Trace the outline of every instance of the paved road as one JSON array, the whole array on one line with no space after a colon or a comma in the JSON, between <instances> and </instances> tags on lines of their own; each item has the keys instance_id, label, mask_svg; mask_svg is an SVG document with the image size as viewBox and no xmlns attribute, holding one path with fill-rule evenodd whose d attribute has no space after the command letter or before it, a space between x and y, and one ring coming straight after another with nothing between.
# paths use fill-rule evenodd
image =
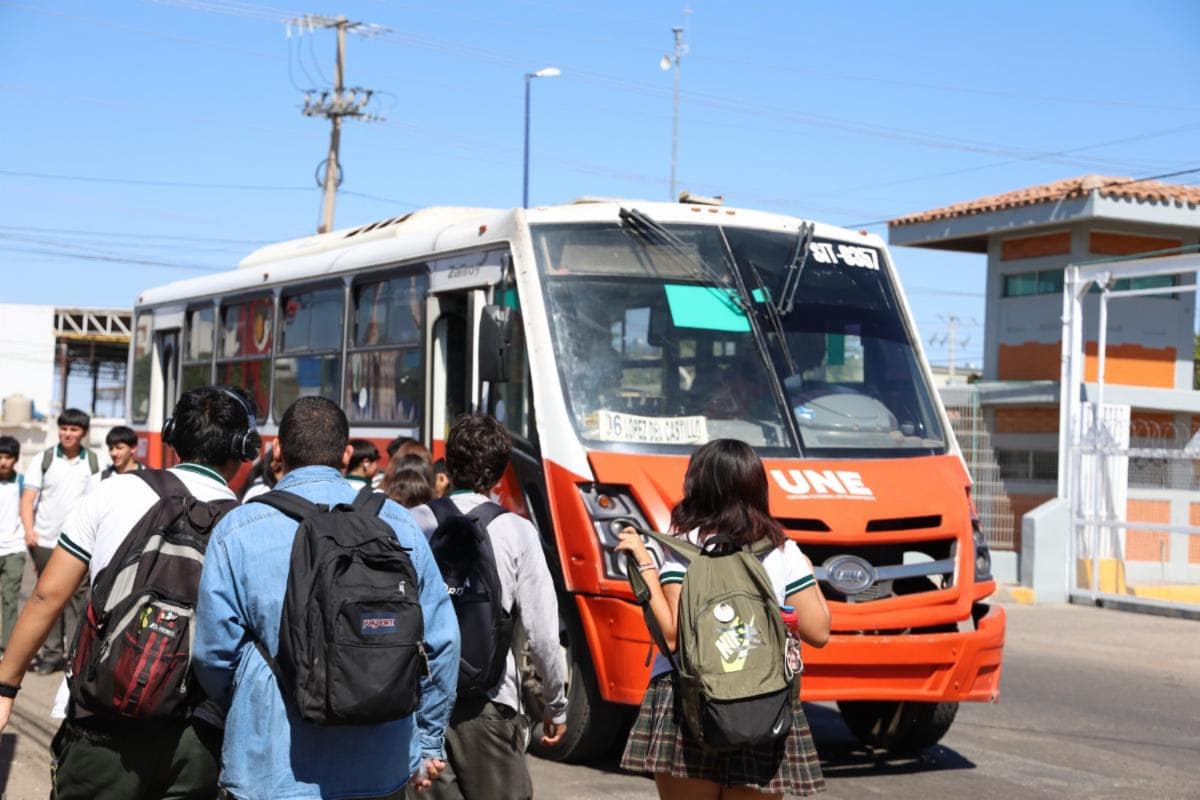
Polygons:
<instances>
[{"instance_id":1,"label":"paved road","mask_svg":"<svg viewBox=\"0 0 1200 800\"><path fill-rule=\"evenodd\" d=\"M964 797L973 800L1080 797L1095 798L1200 798L1200 623L1073 606L1039 607L1009 605L1009 627L1000 704L964 706L946 739L920 759L893 760L860 748L829 706L807 706L828 781L830 799L884 797L893 800ZM44 715L57 680L29 675L12 726L0 739L0 778L10 800L35 800L48 794L46 747L54 729ZM617 772L610 765L571 766L532 760L534 778L540 800L620 800L655 797L651 781Z\"/></svg>"}]
</instances>

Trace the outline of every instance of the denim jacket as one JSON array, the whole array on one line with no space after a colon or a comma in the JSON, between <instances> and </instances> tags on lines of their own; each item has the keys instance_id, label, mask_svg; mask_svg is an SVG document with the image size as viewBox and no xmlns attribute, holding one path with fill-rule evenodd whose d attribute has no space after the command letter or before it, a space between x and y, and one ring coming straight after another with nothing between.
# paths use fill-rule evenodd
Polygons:
<instances>
[{"instance_id":1,"label":"denim jacket","mask_svg":"<svg viewBox=\"0 0 1200 800\"><path fill-rule=\"evenodd\" d=\"M415 771L422 756L444 757L443 732L454 705L459 657L459 628L444 582L425 539L405 509L389 500L379 515L393 527L401 544L409 549L419 579L430 673L422 682L420 707L412 717L379 725L321 727L304 723L284 700L273 674L253 643L257 636L271 653L278 653L278 634L296 522L266 505L250 502L231 511L218 524L209 543L200 586L193 657L196 676L210 696L229 702L223 749L221 785L242 800L288 800L304 798L348 798L386 795L399 789ZM316 466L292 470L275 487L320 504L351 503L356 493L335 469Z\"/></svg>"}]
</instances>

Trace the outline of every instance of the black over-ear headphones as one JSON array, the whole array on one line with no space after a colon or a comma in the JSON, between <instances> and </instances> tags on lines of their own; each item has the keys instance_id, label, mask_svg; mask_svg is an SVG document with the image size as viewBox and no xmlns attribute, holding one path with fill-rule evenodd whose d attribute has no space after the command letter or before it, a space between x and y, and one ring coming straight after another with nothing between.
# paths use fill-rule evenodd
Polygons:
<instances>
[{"instance_id":1,"label":"black over-ear headphones","mask_svg":"<svg viewBox=\"0 0 1200 800\"><path fill-rule=\"evenodd\" d=\"M245 414L247 422L247 429L234 434L230 442L230 454L242 461L252 461L258 457L262 443L261 436L255 428L255 415L250 406L242 396L228 388L221 386L209 387L215 389L232 398L241 406ZM165 444L173 445L176 423L174 416L167 419L164 423L161 435L162 440Z\"/></svg>"}]
</instances>

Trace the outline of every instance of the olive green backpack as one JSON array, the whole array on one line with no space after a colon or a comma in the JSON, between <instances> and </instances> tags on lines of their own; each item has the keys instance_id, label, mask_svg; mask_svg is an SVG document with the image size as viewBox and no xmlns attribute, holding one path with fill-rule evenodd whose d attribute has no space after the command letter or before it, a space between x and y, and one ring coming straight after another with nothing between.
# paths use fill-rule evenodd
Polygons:
<instances>
[{"instance_id":1,"label":"olive green backpack","mask_svg":"<svg viewBox=\"0 0 1200 800\"><path fill-rule=\"evenodd\" d=\"M700 548L679 537L642 531L689 563L678 608L677 653L672 655L649 607L649 592L637 568L629 569L629 577L655 642L672 663L676 673L676 692L684 720L692 736L704 746L715 749L751 746L773 742L787 735L791 725L792 704L797 686L786 662L787 633L770 579L759 559L775 546L768 538L751 545L739 546L730 536L711 535Z\"/></svg>"}]
</instances>

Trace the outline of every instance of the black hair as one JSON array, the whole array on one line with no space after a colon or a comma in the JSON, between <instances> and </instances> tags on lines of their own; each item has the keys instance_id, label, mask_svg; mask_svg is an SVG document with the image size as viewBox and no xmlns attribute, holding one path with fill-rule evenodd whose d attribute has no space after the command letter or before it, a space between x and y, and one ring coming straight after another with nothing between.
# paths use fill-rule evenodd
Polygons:
<instances>
[{"instance_id":1,"label":"black hair","mask_svg":"<svg viewBox=\"0 0 1200 800\"><path fill-rule=\"evenodd\" d=\"M393 458L398 450L403 446L409 443L416 442L418 441L411 437L403 436L401 437L397 437L390 441L386 447L386 451L389 459Z\"/></svg>"},{"instance_id":2,"label":"black hair","mask_svg":"<svg viewBox=\"0 0 1200 800\"><path fill-rule=\"evenodd\" d=\"M13 457L15 459L20 457L20 443L15 437L7 435L0 436L0 455L5 455Z\"/></svg>"},{"instance_id":3,"label":"black hair","mask_svg":"<svg viewBox=\"0 0 1200 800\"><path fill-rule=\"evenodd\" d=\"M348 473L359 467L365 461L378 461L380 457L379 451L375 444L369 440L356 438L349 441L349 443L353 448L353 452L347 468Z\"/></svg>"},{"instance_id":4,"label":"black hair","mask_svg":"<svg viewBox=\"0 0 1200 800\"><path fill-rule=\"evenodd\" d=\"M115 426L106 434L105 441L107 447L112 447L119 444L124 444L131 447L136 447L137 443L137 437L136 433L132 428L125 426Z\"/></svg>"},{"instance_id":5,"label":"black hair","mask_svg":"<svg viewBox=\"0 0 1200 800\"><path fill-rule=\"evenodd\" d=\"M450 479L455 489L468 489L485 495L499 479L510 461L512 448L511 437L502 425L493 417L480 414L466 414L459 417L452 426L446 441L445 462Z\"/></svg>"},{"instance_id":6,"label":"black hair","mask_svg":"<svg viewBox=\"0 0 1200 800\"><path fill-rule=\"evenodd\" d=\"M767 537L777 546L783 545L786 537L781 527L770 515L767 477L761 461L753 449L744 442L732 439L716 439L698 448L690 459L684 479L684 496L671 513L671 526L678 535L698 528L701 537L716 533L729 535L740 544L750 544Z\"/></svg>"},{"instance_id":7,"label":"black hair","mask_svg":"<svg viewBox=\"0 0 1200 800\"><path fill-rule=\"evenodd\" d=\"M444 458L441 458L432 463L434 475L445 475L449 477L447 466Z\"/></svg>"},{"instance_id":8,"label":"black hair","mask_svg":"<svg viewBox=\"0 0 1200 800\"><path fill-rule=\"evenodd\" d=\"M231 448L234 437L252 427L255 421L247 416L246 408L254 410L254 401L242 388L205 386L187 392L181 396L173 412L174 428L170 442L181 460L220 468L231 460L240 460L240 455ZM237 394L246 405L239 403L229 392Z\"/></svg>"},{"instance_id":9,"label":"black hair","mask_svg":"<svg viewBox=\"0 0 1200 800\"><path fill-rule=\"evenodd\" d=\"M343 457L349 438L349 427L346 415L338 405L329 399L318 396L305 396L298 399L285 411L279 426L279 439L282 450L285 469L289 471L307 466L328 466L340 470L343 466Z\"/></svg>"},{"instance_id":10,"label":"black hair","mask_svg":"<svg viewBox=\"0 0 1200 800\"><path fill-rule=\"evenodd\" d=\"M409 455L390 462L380 487L385 494L406 508L410 508L427 503L434 498L434 477L432 465L418 455Z\"/></svg>"},{"instance_id":11,"label":"black hair","mask_svg":"<svg viewBox=\"0 0 1200 800\"><path fill-rule=\"evenodd\" d=\"M86 432L90 427L90 416L85 412L76 408L67 408L61 413L57 419L57 426L76 426L81 428Z\"/></svg>"}]
</instances>

